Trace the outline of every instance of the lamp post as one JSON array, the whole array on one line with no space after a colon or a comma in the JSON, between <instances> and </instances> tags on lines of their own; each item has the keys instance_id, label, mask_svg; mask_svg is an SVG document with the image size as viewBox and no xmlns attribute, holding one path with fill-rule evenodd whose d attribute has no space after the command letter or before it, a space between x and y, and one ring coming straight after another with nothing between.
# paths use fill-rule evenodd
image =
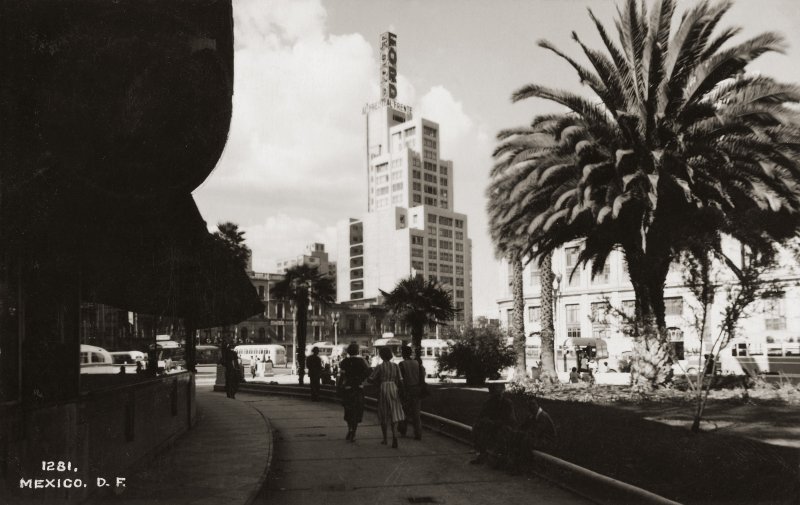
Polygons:
<instances>
[{"instance_id":1,"label":"lamp post","mask_svg":"<svg viewBox=\"0 0 800 505\"><path fill-rule=\"evenodd\" d=\"M335 311L332 315L333 316L334 332L334 345L338 347L338 323L340 315L339 311Z\"/></svg>"},{"instance_id":2,"label":"lamp post","mask_svg":"<svg viewBox=\"0 0 800 505\"><path fill-rule=\"evenodd\" d=\"M557 309L558 307L558 297L559 297L562 275L559 273L554 275L553 290L553 316L554 334L553 336L555 345L559 340L558 336L560 334L558 330L559 326ZM564 369L565 373L567 371L565 365Z\"/></svg>"},{"instance_id":3,"label":"lamp post","mask_svg":"<svg viewBox=\"0 0 800 505\"><path fill-rule=\"evenodd\" d=\"M297 336L296 311L293 303L290 307L290 310L292 314L292 351L293 355L292 368L292 375L297 375L297 343L296 338Z\"/></svg>"}]
</instances>

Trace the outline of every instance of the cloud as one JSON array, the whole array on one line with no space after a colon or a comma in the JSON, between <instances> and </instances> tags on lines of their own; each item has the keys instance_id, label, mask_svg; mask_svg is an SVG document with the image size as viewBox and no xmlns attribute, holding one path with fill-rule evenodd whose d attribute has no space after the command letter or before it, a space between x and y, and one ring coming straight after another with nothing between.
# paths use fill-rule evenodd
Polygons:
<instances>
[{"instance_id":1,"label":"cloud","mask_svg":"<svg viewBox=\"0 0 800 505\"><path fill-rule=\"evenodd\" d=\"M232 122L228 142L216 170L194 195L202 214L212 226L221 221L234 221L246 232L247 245L253 250L253 267L259 271L274 271L277 260L301 255L310 242L323 242L334 260L336 249L335 223L340 219L357 216L365 211L364 121L360 107L379 96L379 65L373 48L361 34L332 35L328 32L326 11L318 0L237 0L234 4L235 40L235 74ZM420 95L404 74L398 75L398 101L414 106L416 113L440 123L443 158L454 160L456 174L454 183L456 210L470 214L470 234L473 238L473 266L492 260L485 235L485 204L483 192L492 150L484 129L444 85L435 86ZM485 282L481 277L495 272L475 268L474 293L492 292L481 287ZM488 302L475 298L476 312Z\"/></svg>"}]
</instances>

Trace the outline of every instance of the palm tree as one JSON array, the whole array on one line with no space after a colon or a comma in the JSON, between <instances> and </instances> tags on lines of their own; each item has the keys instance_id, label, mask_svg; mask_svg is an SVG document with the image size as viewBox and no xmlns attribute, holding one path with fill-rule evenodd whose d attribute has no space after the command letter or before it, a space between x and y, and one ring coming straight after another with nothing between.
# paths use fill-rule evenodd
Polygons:
<instances>
[{"instance_id":1,"label":"palm tree","mask_svg":"<svg viewBox=\"0 0 800 505\"><path fill-rule=\"evenodd\" d=\"M498 138L501 142L494 154L497 161L492 171L492 179L487 192L489 199L488 211L492 236L498 252L512 256L528 249L528 244L531 239L527 231L532 221L548 210L575 181L559 178L548 180L539 176L552 166L575 165L574 146L557 138L550 127L552 123L561 120L561 116L537 117L531 127L499 132ZM556 381L557 377L555 365L555 335L553 317L554 294L553 289L552 251L540 257L541 309L541 376L543 380ZM524 305L521 291L514 294L514 304L522 309ZM525 207L529 212L519 213L520 207Z\"/></svg>"},{"instance_id":2,"label":"palm tree","mask_svg":"<svg viewBox=\"0 0 800 505\"><path fill-rule=\"evenodd\" d=\"M217 224L217 231L213 232L213 237L225 247L236 261L243 269L247 269L247 263L250 256L250 249L245 245L244 231L240 231L237 224L230 222L225 222Z\"/></svg>"},{"instance_id":3,"label":"palm tree","mask_svg":"<svg viewBox=\"0 0 800 505\"><path fill-rule=\"evenodd\" d=\"M745 71L748 64L764 53L783 51L783 37L774 33L764 33L740 43L729 45L739 28L715 29L732 3L699 1L683 15L671 33L674 0L656 0L649 15L644 3L628 0L615 21L620 41L614 43L605 28L589 10L606 51L593 50L572 34L591 65L586 67L545 41L539 44L567 61L597 97L591 98L534 84L526 85L513 94L513 101L539 97L563 105L569 113L542 118L531 127L508 135L507 144L547 131L564 148L573 147L576 163L546 163L541 160L552 156L546 148L538 150L536 167L516 169L525 173L516 189L527 193L503 219L526 225L527 251L539 257L575 238L585 238L579 261L599 269L614 248L623 250L636 296L635 357L632 371L635 384L647 387L669 379L669 360L664 309L664 284L670 264L684 250L688 239L704 237L718 249L721 234L728 234L755 251L766 251L795 234L800 227L800 187L798 105L800 88ZM563 189L546 209L536 197L544 185Z\"/></svg>"},{"instance_id":4,"label":"palm tree","mask_svg":"<svg viewBox=\"0 0 800 505\"><path fill-rule=\"evenodd\" d=\"M453 305L451 293L445 290L434 280L426 280L421 276L412 276L400 280L392 291L388 293L381 290L381 294L384 298L384 306L391 312L394 319L407 325L411 329L412 347L419 358L419 351L426 326L431 325L444 324L455 316L456 310Z\"/></svg>"},{"instance_id":5,"label":"palm tree","mask_svg":"<svg viewBox=\"0 0 800 505\"><path fill-rule=\"evenodd\" d=\"M284 278L274 284L271 290L272 295L278 299L288 301L293 304L295 310L297 338L295 352L299 378L299 383L303 384L305 365L305 352L308 314L311 303L319 303L325 306L332 304L335 300L336 291L333 279L328 275L320 274L317 267L301 264L290 268L284 273Z\"/></svg>"},{"instance_id":6,"label":"palm tree","mask_svg":"<svg viewBox=\"0 0 800 505\"><path fill-rule=\"evenodd\" d=\"M512 338L513 346L516 355L515 378L522 379L527 376L526 354L525 349L526 338L524 324L524 307L523 276L523 262L522 257L518 249L513 249L508 256L508 260L512 270L512 276L511 283L513 300L512 319L509 330Z\"/></svg>"}]
</instances>

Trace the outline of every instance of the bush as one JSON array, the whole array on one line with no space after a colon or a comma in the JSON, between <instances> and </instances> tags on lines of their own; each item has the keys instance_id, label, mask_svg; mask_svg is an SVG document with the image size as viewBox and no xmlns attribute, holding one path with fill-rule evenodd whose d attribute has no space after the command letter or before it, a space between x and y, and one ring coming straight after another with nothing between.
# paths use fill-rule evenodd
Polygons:
<instances>
[{"instance_id":1,"label":"bush","mask_svg":"<svg viewBox=\"0 0 800 505\"><path fill-rule=\"evenodd\" d=\"M445 371L455 371L458 375L465 375L468 385L482 385L488 379L500 379L500 370L515 364L516 356L512 348L504 345L506 337L499 329L492 327L485 328L469 328L459 335L454 336L454 341L447 354L438 359L440 370Z\"/></svg>"}]
</instances>

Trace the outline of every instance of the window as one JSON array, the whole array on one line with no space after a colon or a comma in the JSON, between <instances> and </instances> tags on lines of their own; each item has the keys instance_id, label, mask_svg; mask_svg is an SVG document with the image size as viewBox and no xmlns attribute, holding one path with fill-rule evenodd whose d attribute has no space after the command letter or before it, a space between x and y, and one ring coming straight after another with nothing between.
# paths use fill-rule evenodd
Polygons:
<instances>
[{"instance_id":1,"label":"window","mask_svg":"<svg viewBox=\"0 0 800 505\"><path fill-rule=\"evenodd\" d=\"M436 172L436 165L435 163L427 162L428 161L424 162L424 168L431 171Z\"/></svg>"},{"instance_id":2,"label":"window","mask_svg":"<svg viewBox=\"0 0 800 505\"><path fill-rule=\"evenodd\" d=\"M405 133L406 137L414 136L415 134L415 127L411 127L407 129L406 128Z\"/></svg>"},{"instance_id":3,"label":"window","mask_svg":"<svg viewBox=\"0 0 800 505\"><path fill-rule=\"evenodd\" d=\"M417 170L412 170L412 177L415 179L420 179L421 177L421 171Z\"/></svg>"},{"instance_id":4,"label":"window","mask_svg":"<svg viewBox=\"0 0 800 505\"><path fill-rule=\"evenodd\" d=\"M439 236L442 237L448 238L452 238L453 234L452 230L443 228L442 227L439 231Z\"/></svg>"},{"instance_id":5,"label":"window","mask_svg":"<svg viewBox=\"0 0 800 505\"><path fill-rule=\"evenodd\" d=\"M428 253L428 259L436 260L437 258L437 251L435 250L429 250Z\"/></svg>"},{"instance_id":6,"label":"window","mask_svg":"<svg viewBox=\"0 0 800 505\"><path fill-rule=\"evenodd\" d=\"M401 166L403 160L402 158L399 158L392 160L391 165L392 168L396 168ZM392 173L392 178L393 180L397 180L402 178L402 172L400 171L396 171Z\"/></svg>"},{"instance_id":7,"label":"window","mask_svg":"<svg viewBox=\"0 0 800 505\"><path fill-rule=\"evenodd\" d=\"M428 227L428 231L429 235L433 235L434 237L437 233L437 229L436 226L429 225Z\"/></svg>"},{"instance_id":8,"label":"window","mask_svg":"<svg viewBox=\"0 0 800 505\"><path fill-rule=\"evenodd\" d=\"M428 267L429 271L433 272L437 272L438 270L438 265L435 263L429 263Z\"/></svg>"},{"instance_id":9,"label":"window","mask_svg":"<svg viewBox=\"0 0 800 505\"><path fill-rule=\"evenodd\" d=\"M455 270L457 275L464 275L464 267L462 266L456 266Z\"/></svg>"},{"instance_id":10,"label":"window","mask_svg":"<svg viewBox=\"0 0 800 505\"><path fill-rule=\"evenodd\" d=\"M381 174L387 171L388 169L388 163L382 163L376 166L376 172L377 174Z\"/></svg>"},{"instance_id":11,"label":"window","mask_svg":"<svg viewBox=\"0 0 800 505\"><path fill-rule=\"evenodd\" d=\"M411 251L411 256L414 257L424 257L423 249L416 248L412 248Z\"/></svg>"},{"instance_id":12,"label":"window","mask_svg":"<svg viewBox=\"0 0 800 505\"><path fill-rule=\"evenodd\" d=\"M460 242L456 242L455 245L455 250L458 252L463 252L463 243Z\"/></svg>"},{"instance_id":13,"label":"window","mask_svg":"<svg viewBox=\"0 0 800 505\"><path fill-rule=\"evenodd\" d=\"M437 177L434 175L427 173L424 174L424 179L426 182L435 183L437 182Z\"/></svg>"},{"instance_id":14,"label":"window","mask_svg":"<svg viewBox=\"0 0 800 505\"><path fill-rule=\"evenodd\" d=\"M427 126L423 126L423 131L424 135L430 136L436 138L437 134L437 130L434 128Z\"/></svg>"},{"instance_id":15,"label":"window","mask_svg":"<svg viewBox=\"0 0 800 505\"><path fill-rule=\"evenodd\" d=\"M448 167L445 165L441 165L440 168L440 174L443 175L447 176L448 174Z\"/></svg>"},{"instance_id":16,"label":"window","mask_svg":"<svg viewBox=\"0 0 800 505\"><path fill-rule=\"evenodd\" d=\"M440 185L447 186L448 184L448 179L444 177L440 177L439 180Z\"/></svg>"},{"instance_id":17,"label":"window","mask_svg":"<svg viewBox=\"0 0 800 505\"><path fill-rule=\"evenodd\" d=\"M258 294L260 299L265 299L265 288L262 284L262 286L258 286Z\"/></svg>"},{"instance_id":18,"label":"window","mask_svg":"<svg viewBox=\"0 0 800 505\"><path fill-rule=\"evenodd\" d=\"M284 317L284 307L282 303L276 303L276 318L281 319Z\"/></svg>"},{"instance_id":19,"label":"window","mask_svg":"<svg viewBox=\"0 0 800 505\"><path fill-rule=\"evenodd\" d=\"M426 149L424 151L424 158L429 160L433 160L435 161L437 159L435 151L431 151Z\"/></svg>"},{"instance_id":20,"label":"window","mask_svg":"<svg viewBox=\"0 0 800 505\"><path fill-rule=\"evenodd\" d=\"M444 284L452 285L453 283L453 278L449 276L442 276L441 278L440 276L440 281Z\"/></svg>"},{"instance_id":21,"label":"window","mask_svg":"<svg viewBox=\"0 0 800 505\"><path fill-rule=\"evenodd\" d=\"M575 271L574 269L578 263L579 249L578 247L570 247L565 249L565 256L566 276L568 284L568 287L576 287L580 286L580 271Z\"/></svg>"},{"instance_id":22,"label":"window","mask_svg":"<svg viewBox=\"0 0 800 505\"><path fill-rule=\"evenodd\" d=\"M464 279L462 278L456 278L456 286L461 287L464 285Z\"/></svg>"},{"instance_id":23,"label":"window","mask_svg":"<svg viewBox=\"0 0 800 505\"><path fill-rule=\"evenodd\" d=\"M452 242L447 240L441 240L440 239L439 244L440 249L446 249L448 250L452 249Z\"/></svg>"},{"instance_id":24,"label":"window","mask_svg":"<svg viewBox=\"0 0 800 505\"><path fill-rule=\"evenodd\" d=\"M387 195L389 192L389 188L388 186L385 186L377 188L376 193L377 196Z\"/></svg>"},{"instance_id":25,"label":"window","mask_svg":"<svg viewBox=\"0 0 800 505\"><path fill-rule=\"evenodd\" d=\"M440 254L440 260L444 261L448 261L452 262L453 260L453 255L452 253L442 252Z\"/></svg>"},{"instance_id":26,"label":"window","mask_svg":"<svg viewBox=\"0 0 800 505\"><path fill-rule=\"evenodd\" d=\"M419 204L422 203L422 198L420 194L414 194L412 197L412 201L415 203Z\"/></svg>"},{"instance_id":27,"label":"window","mask_svg":"<svg viewBox=\"0 0 800 505\"><path fill-rule=\"evenodd\" d=\"M425 197L425 201L424 199L426 205L435 206L437 205L437 201L436 198L430 197Z\"/></svg>"},{"instance_id":28,"label":"window","mask_svg":"<svg viewBox=\"0 0 800 505\"><path fill-rule=\"evenodd\" d=\"M765 329L770 330L786 330L785 303L785 299L781 297L773 297L771 298L765 298L763 302L764 303Z\"/></svg>"},{"instance_id":29,"label":"window","mask_svg":"<svg viewBox=\"0 0 800 505\"><path fill-rule=\"evenodd\" d=\"M437 240L434 238L429 238L428 241L428 246L431 247L436 247L437 243Z\"/></svg>"},{"instance_id":30,"label":"window","mask_svg":"<svg viewBox=\"0 0 800 505\"><path fill-rule=\"evenodd\" d=\"M529 282L531 286L535 289L539 288L541 284L541 279L540 272L537 266L533 262L530 265L530 273Z\"/></svg>"},{"instance_id":31,"label":"window","mask_svg":"<svg viewBox=\"0 0 800 505\"><path fill-rule=\"evenodd\" d=\"M459 231L456 231L455 234L455 238L458 240L463 240L464 237L463 232Z\"/></svg>"},{"instance_id":32,"label":"window","mask_svg":"<svg viewBox=\"0 0 800 505\"><path fill-rule=\"evenodd\" d=\"M431 281L435 281L437 280L437 276L432 274L429 275L429 280Z\"/></svg>"},{"instance_id":33,"label":"window","mask_svg":"<svg viewBox=\"0 0 800 505\"><path fill-rule=\"evenodd\" d=\"M683 312L683 301L682 297L676 297L672 298L664 298L665 308L665 316L682 316Z\"/></svg>"},{"instance_id":34,"label":"window","mask_svg":"<svg viewBox=\"0 0 800 505\"><path fill-rule=\"evenodd\" d=\"M424 243L424 237L415 235L411 235L411 243L414 245L423 245Z\"/></svg>"},{"instance_id":35,"label":"window","mask_svg":"<svg viewBox=\"0 0 800 505\"><path fill-rule=\"evenodd\" d=\"M565 306L565 311L567 331L567 337L572 338L579 338L581 333L579 314L580 312L578 304L569 304Z\"/></svg>"},{"instance_id":36,"label":"window","mask_svg":"<svg viewBox=\"0 0 800 505\"><path fill-rule=\"evenodd\" d=\"M541 318L541 307L537 306L528 307L528 320L531 322L539 322Z\"/></svg>"},{"instance_id":37,"label":"window","mask_svg":"<svg viewBox=\"0 0 800 505\"><path fill-rule=\"evenodd\" d=\"M607 257L602 270L602 271L597 273L592 280L592 284L608 284L610 277L610 263Z\"/></svg>"},{"instance_id":38,"label":"window","mask_svg":"<svg viewBox=\"0 0 800 505\"><path fill-rule=\"evenodd\" d=\"M453 273L453 269L452 265L442 264L441 267L440 271L443 273L451 274Z\"/></svg>"},{"instance_id":39,"label":"window","mask_svg":"<svg viewBox=\"0 0 800 505\"><path fill-rule=\"evenodd\" d=\"M448 217L443 216L439 216L439 224L441 225L452 226L453 224L453 219Z\"/></svg>"},{"instance_id":40,"label":"window","mask_svg":"<svg viewBox=\"0 0 800 505\"><path fill-rule=\"evenodd\" d=\"M424 191L426 194L437 195L437 188L433 186L427 185L424 186Z\"/></svg>"},{"instance_id":41,"label":"window","mask_svg":"<svg viewBox=\"0 0 800 505\"><path fill-rule=\"evenodd\" d=\"M422 187L420 182L413 182L412 185L413 190L416 191L421 191Z\"/></svg>"},{"instance_id":42,"label":"window","mask_svg":"<svg viewBox=\"0 0 800 505\"><path fill-rule=\"evenodd\" d=\"M396 183L392 184L392 191L395 192L402 191L403 187L403 183L401 182Z\"/></svg>"},{"instance_id":43,"label":"window","mask_svg":"<svg viewBox=\"0 0 800 505\"><path fill-rule=\"evenodd\" d=\"M418 270L422 270L424 269L424 265L422 261L414 260L412 260L411 265L413 269Z\"/></svg>"},{"instance_id":44,"label":"window","mask_svg":"<svg viewBox=\"0 0 800 505\"><path fill-rule=\"evenodd\" d=\"M464 224L463 220L457 219L455 221L455 227L459 229L461 229L463 228Z\"/></svg>"},{"instance_id":45,"label":"window","mask_svg":"<svg viewBox=\"0 0 800 505\"><path fill-rule=\"evenodd\" d=\"M458 254L456 255L455 256L455 261L458 263L464 263L464 256L462 255Z\"/></svg>"},{"instance_id":46,"label":"window","mask_svg":"<svg viewBox=\"0 0 800 505\"><path fill-rule=\"evenodd\" d=\"M464 297L464 290L456 290L456 298L460 298L463 299Z\"/></svg>"},{"instance_id":47,"label":"window","mask_svg":"<svg viewBox=\"0 0 800 505\"><path fill-rule=\"evenodd\" d=\"M433 214L429 214L428 217L428 222L434 224L436 224L438 219L437 215Z\"/></svg>"},{"instance_id":48,"label":"window","mask_svg":"<svg viewBox=\"0 0 800 505\"><path fill-rule=\"evenodd\" d=\"M421 166L421 162L419 158L415 156L412 160L412 165L415 167L419 167Z\"/></svg>"}]
</instances>

